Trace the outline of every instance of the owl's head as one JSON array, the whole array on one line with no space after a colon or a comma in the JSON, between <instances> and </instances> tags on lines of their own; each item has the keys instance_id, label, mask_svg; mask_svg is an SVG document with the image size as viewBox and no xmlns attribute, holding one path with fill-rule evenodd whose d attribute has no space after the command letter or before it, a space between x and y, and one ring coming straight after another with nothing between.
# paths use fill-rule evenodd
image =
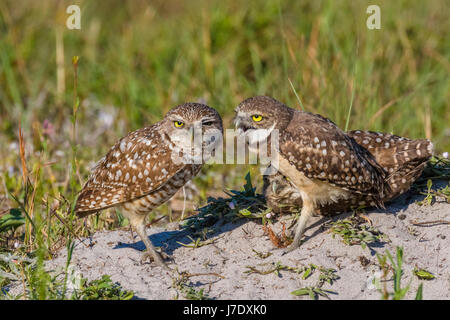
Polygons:
<instances>
[{"instance_id":1,"label":"owl's head","mask_svg":"<svg viewBox=\"0 0 450 320\"><path fill-rule=\"evenodd\" d=\"M249 135L257 130L262 129L267 130L269 134L273 129L282 130L288 125L290 120L292 117L293 110L275 99L267 96L254 96L256 97L249 98L240 103L236 109L235 108L236 115L234 120L236 128L240 134Z\"/></svg>"},{"instance_id":2,"label":"owl's head","mask_svg":"<svg viewBox=\"0 0 450 320\"><path fill-rule=\"evenodd\" d=\"M170 140L178 149L187 151L196 148L202 150L206 147L212 148L221 142L223 131L222 119L216 110L204 104L196 103L185 103L171 109L165 116L161 123L164 133L168 136Z\"/></svg>"}]
</instances>

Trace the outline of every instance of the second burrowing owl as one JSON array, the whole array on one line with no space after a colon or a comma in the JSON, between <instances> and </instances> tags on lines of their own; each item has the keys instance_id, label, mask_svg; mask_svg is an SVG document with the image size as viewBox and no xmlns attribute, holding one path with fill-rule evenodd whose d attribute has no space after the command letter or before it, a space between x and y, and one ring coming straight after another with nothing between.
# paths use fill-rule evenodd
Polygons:
<instances>
[{"instance_id":1,"label":"second burrowing owl","mask_svg":"<svg viewBox=\"0 0 450 320\"><path fill-rule=\"evenodd\" d=\"M146 246L147 252L144 257L153 258L157 264L165 267L163 260L149 240L145 231L145 217L154 209L167 201L186 183L192 179L200 170L204 162L208 160L208 150L212 150L221 140L223 130L221 117L215 110L203 104L193 103L185 103L174 108L167 113L162 121L130 133L122 139L97 163L78 197L75 210L80 218L110 207L118 207L138 234Z\"/></svg>"},{"instance_id":2,"label":"second burrowing owl","mask_svg":"<svg viewBox=\"0 0 450 320\"><path fill-rule=\"evenodd\" d=\"M381 201L387 202L399 196L408 190L411 186L420 176L428 161L432 155L433 147L430 141L422 139L413 140L406 138L386 133L358 130L346 132L357 143L366 148L375 158L378 163L388 174L386 181L392 192L385 193ZM302 201L301 194L282 174L278 173L277 174L264 176L264 181L263 192L268 206L276 213L288 213L302 206ZM320 205L317 209L318 213L325 215L330 215L337 214L362 207L369 207L375 205L370 195L360 194L353 194L353 196L338 203L329 203Z\"/></svg>"},{"instance_id":3,"label":"second burrowing owl","mask_svg":"<svg viewBox=\"0 0 450 320\"><path fill-rule=\"evenodd\" d=\"M278 204L297 202L302 207L293 242L287 251L290 251L298 247L310 216L319 209L337 210L341 207L357 203L383 207L384 202L406 190L411 183L410 177L417 177L417 172L422 170L421 164L431 155L432 145L429 141L423 140L413 143L404 138L379 133L356 131L346 134L330 120L318 115L293 109L270 97L258 96L243 101L236 109L235 126L251 140L261 136L265 138L274 130L278 130L279 140L277 154L278 161L277 175L265 177L271 183L270 188L277 188L277 184L282 188L277 192L269 192L269 196L275 194L280 197L271 199ZM259 128L267 131L267 135L255 135Z\"/></svg>"}]
</instances>

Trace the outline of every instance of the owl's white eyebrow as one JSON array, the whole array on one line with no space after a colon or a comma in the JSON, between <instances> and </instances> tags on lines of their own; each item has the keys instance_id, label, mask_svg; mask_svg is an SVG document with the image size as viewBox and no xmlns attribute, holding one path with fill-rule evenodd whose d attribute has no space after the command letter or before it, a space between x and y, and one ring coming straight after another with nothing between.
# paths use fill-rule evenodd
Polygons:
<instances>
[{"instance_id":1,"label":"owl's white eyebrow","mask_svg":"<svg viewBox=\"0 0 450 320\"><path fill-rule=\"evenodd\" d=\"M206 118L202 119L202 123L211 122L215 121L215 118L211 117L212 118Z\"/></svg>"}]
</instances>

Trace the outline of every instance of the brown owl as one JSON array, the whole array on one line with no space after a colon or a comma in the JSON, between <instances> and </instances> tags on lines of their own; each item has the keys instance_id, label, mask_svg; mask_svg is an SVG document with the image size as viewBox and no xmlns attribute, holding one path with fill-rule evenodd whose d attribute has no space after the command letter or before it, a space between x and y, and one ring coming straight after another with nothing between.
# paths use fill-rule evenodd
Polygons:
<instances>
[{"instance_id":1,"label":"brown owl","mask_svg":"<svg viewBox=\"0 0 450 320\"><path fill-rule=\"evenodd\" d=\"M78 197L75 210L80 218L110 207L119 207L124 216L128 218L132 226L145 244L147 251L143 258L153 258L157 264L167 268L162 258L150 242L145 231L145 218L151 211L167 201L181 188L199 172L202 166L208 159L208 152L203 152L212 149L221 142L223 128L220 115L213 109L204 104L194 103L185 103L174 108L167 113L162 121L130 133L118 141L102 159L96 164Z\"/></svg>"},{"instance_id":2,"label":"brown owl","mask_svg":"<svg viewBox=\"0 0 450 320\"><path fill-rule=\"evenodd\" d=\"M280 211L289 206L302 206L301 214L297 225L293 242L287 251L291 251L298 247L310 216L316 212L325 213L336 213L361 205L383 207L385 201L390 200L406 191L422 171L426 161L431 157L433 145L428 140L412 140L388 134L364 131L343 132L331 121L319 115L293 109L270 97L258 96L243 101L236 109L235 125L242 133L250 138L255 130L264 129L269 131L278 130L279 139L278 148L278 170L276 174L265 177L264 192L269 205Z\"/></svg>"}]
</instances>

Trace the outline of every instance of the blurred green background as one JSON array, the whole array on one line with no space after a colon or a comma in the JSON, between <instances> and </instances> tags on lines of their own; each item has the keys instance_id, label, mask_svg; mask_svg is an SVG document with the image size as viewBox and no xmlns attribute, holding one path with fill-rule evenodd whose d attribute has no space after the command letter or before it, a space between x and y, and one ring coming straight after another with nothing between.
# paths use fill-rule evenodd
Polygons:
<instances>
[{"instance_id":1,"label":"blurred green background","mask_svg":"<svg viewBox=\"0 0 450 320\"><path fill-rule=\"evenodd\" d=\"M18 130L20 122L24 133L26 158L28 169L42 168L36 181L40 183L36 198L56 197L76 191L87 177L89 167L97 160L123 135L130 131L157 121L173 106L188 101L202 101L219 110L223 116L226 128L230 128L234 108L241 100L254 95L270 95L293 107L300 108L297 93L306 110L324 115L344 128L351 105L348 129L378 130L414 138L427 138L432 140L438 153L450 150L449 72L450 38L449 2L445 0L423 1L177 1L170 0L158 1L25 1L1 0L0 5L0 196L0 206L8 200L7 193L20 194L22 169L19 155ZM200 184L221 188L242 185L244 169L227 165L221 167L215 166L198 179ZM79 56L77 129L76 140L71 138L74 88L73 56ZM81 30L66 29L66 7L75 3L81 7ZM375 3L381 7L381 30L369 30L366 26L367 6ZM77 183L68 183L75 172Z\"/></svg>"},{"instance_id":2,"label":"blurred green background","mask_svg":"<svg viewBox=\"0 0 450 320\"><path fill-rule=\"evenodd\" d=\"M354 93L349 129L382 130L414 138L431 138L440 152L450 148L449 82L450 8L448 1L376 1L381 9L381 30L368 30L366 25L368 1L173 1L6 1L0 3L0 103L2 139L15 139L18 121L22 121L25 132L36 121L40 123L47 119L54 125L57 133L61 134L61 126L71 113L73 88L72 55L80 56L78 90L81 101L79 121L93 123L92 108L102 110L101 105L109 105L102 111L115 114L109 134L115 135L114 130L127 131L158 121L169 108L186 101L204 101L220 111L228 119L236 105L245 98L259 94L271 95L293 107L300 106L288 79L292 82L307 110L327 116L343 128ZM69 15L65 12L69 4L78 4L81 9L81 30L68 30L64 24Z\"/></svg>"}]
</instances>

